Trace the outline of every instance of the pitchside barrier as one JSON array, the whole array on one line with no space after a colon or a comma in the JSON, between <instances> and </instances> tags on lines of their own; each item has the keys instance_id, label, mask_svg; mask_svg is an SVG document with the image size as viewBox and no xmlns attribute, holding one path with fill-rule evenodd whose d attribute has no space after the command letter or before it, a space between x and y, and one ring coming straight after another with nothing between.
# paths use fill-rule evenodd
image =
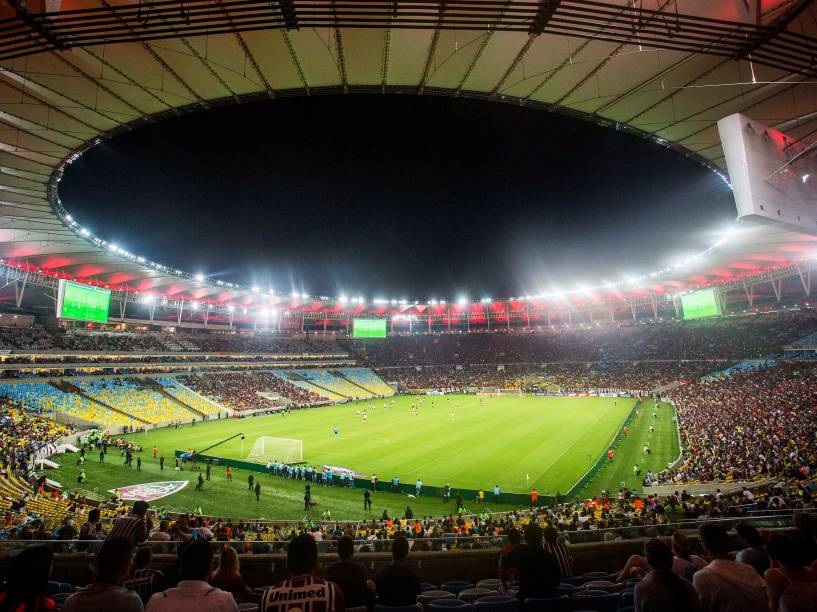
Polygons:
<instances>
[{"instance_id":1,"label":"pitchside barrier","mask_svg":"<svg viewBox=\"0 0 817 612\"><path fill-rule=\"evenodd\" d=\"M269 474L264 464L203 454L197 454L198 467L210 460L218 463L218 467L224 468L228 467L258 473ZM476 502L478 490L452 487L450 496L452 507L458 494L462 495L466 509L478 514L480 507ZM519 493L501 493L496 503L515 505L521 507L530 506L530 495ZM421 496L428 498L443 498L443 487L423 484ZM556 501L556 496L539 493L537 506L553 505ZM408 495L415 495L416 491L414 484L400 483L397 493ZM353 481L353 489L371 489L370 479L356 478ZM392 492L392 485L390 480L376 482L376 491L383 492ZM486 506L495 503L491 488L484 489ZM181 458L187 451L175 450L175 457ZM559 502L567 500L567 496L559 494ZM339 487L339 480L335 474L334 484ZM187 466L191 465L188 460Z\"/></svg>"},{"instance_id":2,"label":"pitchside barrier","mask_svg":"<svg viewBox=\"0 0 817 612\"><path fill-rule=\"evenodd\" d=\"M608 449L617 449L619 444L623 437L623 426L629 426L635 413L636 409L640 408L643 402L639 398L627 416L623 424L619 429L609 444L601 453L594 464L568 491L565 495L565 499L570 499L582 492L599 473L604 466L608 461L607 453Z\"/></svg>"}]
</instances>

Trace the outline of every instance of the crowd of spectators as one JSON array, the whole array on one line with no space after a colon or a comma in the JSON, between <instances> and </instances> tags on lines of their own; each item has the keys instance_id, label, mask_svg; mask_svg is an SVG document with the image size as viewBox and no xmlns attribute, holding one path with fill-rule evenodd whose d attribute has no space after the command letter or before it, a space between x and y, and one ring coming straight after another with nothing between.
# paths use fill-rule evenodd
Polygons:
<instances>
[{"instance_id":1,"label":"crowd of spectators","mask_svg":"<svg viewBox=\"0 0 817 612\"><path fill-rule=\"evenodd\" d=\"M677 407L678 421L684 447L684 462L675 470L666 472L658 478L662 481L678 481L774 478L807 476L817 465L817 366L811 362L789 362L784 364L747 372L734 372L729 376L705 380L696 384L680 386L667 394Z\"/></svg>"},{"instance_id":2,"label":"crowd of spectators","mask_svg":"<svg viewBox=\"0 0 817 612\"><path fill-rule=\"evenodd\" d=\"M307 390L301 388L269 372L247 372L245 373L228 373L195 375L179 377L179 381L199 393L209 397L226 407L239 411L267 409L292 403L298 406L311 405L325 399ZM257 394L261 392L284 398L278 401L265 399Z\"/></svg>"},{"instance_id":3,"label":"crowd of spectators","mask_svg":"<svg viewBox=\"0 0 817 612\"><path fill-rule=\"evenodd\" d=\"M495 389L572 393L607 392L611 393L626 392L644 394L674 382L689 383L727 366L732 361L706 360L689 361L634 361L596 362L529 364L446 366L382 367L376 370L383 379L397 384L398 388L408 391L431 390L446 392L460 392L468 389L479 388L488 391Z\"/></svg>"},{"instance_id":4,"label":"crowd of spectators","mask_svg":"<svg viewBox=\"0 0 817 612\"><path fill-rule=\"evenodd\" d=\"M41 450L47 447L54 447L61 438L73 432L74 428L69 425L64 425L42 417L6 398L0 398L0 462L4 468L23 469L31 463L31 459Z\"/></svg>"},{"instance_id":5,"label":"crowd of spectators","mask_svg":"<svg viewBox=\"0 0 817 612\"><path fill-rule=\"evenodd\" d=\"M560 326L536 331L525 330L423 335L391 336L380 342L352 342L348 344L353 353L369 365L380 366L445 365L495 363L543 363L557 361L578 361L728 359L755 358L782 351L784 345L803 336L817 327L817 313L811 310L800 310L758 315L750 315L692 321L660 321L641 323Z\"/></svg>"}]
</instances>

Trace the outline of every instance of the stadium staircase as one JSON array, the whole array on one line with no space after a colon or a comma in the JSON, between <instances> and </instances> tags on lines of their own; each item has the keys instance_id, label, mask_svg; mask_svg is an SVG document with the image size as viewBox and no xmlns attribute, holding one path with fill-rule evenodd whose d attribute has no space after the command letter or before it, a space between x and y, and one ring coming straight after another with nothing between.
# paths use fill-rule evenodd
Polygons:
<instances>
[{"instance_id":1,"label":"stadium staircase","mask_svg":"<svg viewBox=\"0 0 817 612\"><path fill-rule=\"evenodd\" d=\"M374 396L391 396L395 394L394 388L383 380L372 370L368 368L344 368L332 371L332 373L346 380L356 386L366 391Z\"/></svg>"},{"instance_id":2,"label":"stadium staircase","mask_svg":"<svg viewBox=\"0 0 817 612\"><path fill-rule=\"evenodd\" d=\"M194 408L168 392L166 390L160 383L151 378L141 378L137 379L144 387L148 388L161 395L171 402L199 417L203 417L206 415L203 412Z\"/></svg>"},{"instance_id":3,"label":"stadium staircase","mask_svg":"<svg viewBox=\"0 0 817 612\"><path fill-rule=\"evenodd\" d=\"M149 421L137 416L128 413L105 402L93 397L80 388L71 383L64 380L61 380L56 382L52 382L52 385L63 392L79 395L90 402L103 408L108 411L116 413L128 419L139 423L145 425L149 424Z\"/></svg>"},{"instance_id":4,"label":"stadium staircase","mask_svg":"<svg viewBox=\"0 0 817 612\"><path fill-rule=\"evenodd\" d=\"M277 369L274 373L284 380L313 393L334 401L351 399L307 378L300 372L293 370L281 371Z\"/></svg>"},{"instance_id":5,"label":"stadium staircase","mask_svg":"<svg viewBox=\"0 0 817 612\"><path fill-rule=\"evenodd\" d=\"M377 395L376 393L362 385L358 382L346 376L341 372L337 370L329 370L330 374L345 381L351 385L362 391L369 397L373 397Z\"/></svg>"}]
</instances>

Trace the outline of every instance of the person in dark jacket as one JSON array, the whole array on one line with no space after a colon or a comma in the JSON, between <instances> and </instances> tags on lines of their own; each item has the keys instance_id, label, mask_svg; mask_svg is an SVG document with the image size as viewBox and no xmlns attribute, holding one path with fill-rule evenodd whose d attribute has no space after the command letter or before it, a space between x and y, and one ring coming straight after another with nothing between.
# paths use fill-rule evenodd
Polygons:
<instances>
[{"instance_id":1,"label":"person in dark jacket","mask_svg":"<svg viewBox=\"0 0 817 612\"><path fill-rule=\"evenodd\" d=\"M363 606L372 607L374 603L373 581L367 580L366 570L362 565L351 560L354 554L354 544L352 538L344 535L337 543L337 550L339 561L327 567L325 574L325 578L337 584L342 590L346 607L356 607Z\"/></svg>"},{"instance_id":2,"label":"person in dark jacket","mask_svg":"<svg viewBox=\"0 0 817 612\"><path fill-rule=\"evenodd\" d=\"M415 605L417 596L421 593L420 577L406 565L406 560L409 550L409 545L405 535L397 534L394 539L392 545L393 562L378 573L376 580L376 589L378 597L378 604L388 606L398 606Z\"/></svg>"},{"instance_id":3,"label":"person in dark jacket","mask_svg":"<svg viewBox=\"0 0 817 612\"><path fill-rule=\"evenodd\" d=\"M519 577L519 586L518 597L523 603L526 598L552 598L558 596L558 588L560 581L560 574L559 565L555 557L543 548L542 539L542 530L537 524L531 523L525 527L524 535L525 543L518 546L512 550L505 556L503 566L508 569L516 569Z\"/></svg>"}]
</instances>

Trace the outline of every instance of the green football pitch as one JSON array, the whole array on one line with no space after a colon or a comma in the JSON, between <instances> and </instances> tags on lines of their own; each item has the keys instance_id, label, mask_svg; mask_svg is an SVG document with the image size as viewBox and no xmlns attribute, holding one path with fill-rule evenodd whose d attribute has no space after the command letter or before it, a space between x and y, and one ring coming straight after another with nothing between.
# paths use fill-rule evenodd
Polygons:
<instances>
[{"instance_id":1,"label":"green football pitch","mask_svg":"<svg viewBox=\"0 0 817 612\"><path fill-rule=\"evenodd\" d=\"M123 466L114 452L103 465L92 454L85 466L88 477L87 488L103 492L114 487L164 480L190 480L190 486L158 502L191 509L201 503L205 512L250 518L302 518L303 483L262 475L263 501L246 494L246 474L235 473L233 483L227 483L222 468L217 468L203 495L193 490L198 473L172 471L174 450L203 449L236 434L245 433L245 440L235 438L205 452L209 455L246 460L257 438L267 436L302 440L304 463L311 465L330 465L350 469L367 477L375 472L384 484L396 475L402 483L413 483L420 477L426 485L450 484L455 489L484 489L487 495L496 483L505 492L527 493L534 486L543 494L567 491L596 461L619 431L637 400L624 398L484 397L469 395L425 396L416 416L412 414L413 396L394 397L395 407L384 411L384 400L373 401L374 410L364 401L258 417L212 421L127 436L144 447L142 473ZM622 482L640 488L632 473L633 462L643 469L661 470L679 453L672 407L662 405L653 421L651 403L630 425L630 434L619 445L614 463L605 465L586 494L595 494L602 488L617 489ZM362 511L361 490L321 488L318 496L341 518L365 518L373 515ZM408 498L416 514L439 515L449 511L440 500L379 493L374 505L384 505L392 512L401 515ZM52 477L72 488L78 468L68 457ZM151 457L154 444L166 459L166 469L161 473ZM651 455L642 455L644 441L650 439ZM365 423L359 413L365 408L368 414ZM491 511L511 508L493 506ZM656 433L648 434L651 422ZM378 517L384 508L374 508Z\"/></svg>"}]
</instances>

